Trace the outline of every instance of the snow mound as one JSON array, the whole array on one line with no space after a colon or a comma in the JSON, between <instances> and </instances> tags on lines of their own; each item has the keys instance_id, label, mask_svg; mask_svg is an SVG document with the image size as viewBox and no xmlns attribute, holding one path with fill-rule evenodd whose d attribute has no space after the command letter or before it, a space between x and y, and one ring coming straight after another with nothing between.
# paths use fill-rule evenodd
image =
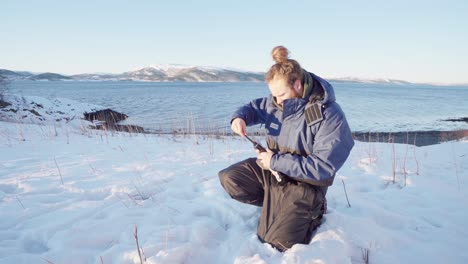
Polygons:
<instances>
[{"instance_id":1,"label":"snow mound","mask_svg":"<svg viewBox=\"0 0 468 264\"><path fill-rule=\"evenodd\" d=\"M73 120L78 120L82 119L85 112L92 112L97 110L104 109L104 107L76 101L64 98L56 98L50 99L34 96L7 95L4 100L4 104L0 108L0 121L4 121L17 123L38 124L47 124L59 122L65 122L67 123Z\"/></svg>"}]
</instances>

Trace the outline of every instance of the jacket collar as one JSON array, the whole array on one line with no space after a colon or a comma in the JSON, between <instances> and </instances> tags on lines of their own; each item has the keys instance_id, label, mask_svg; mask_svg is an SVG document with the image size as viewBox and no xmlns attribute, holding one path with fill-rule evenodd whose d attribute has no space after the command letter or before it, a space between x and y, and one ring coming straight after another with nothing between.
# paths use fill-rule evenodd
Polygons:
<instances>
[{"instance_id":1,"label":"jacket collar","mask_svg":"<svg viewBox=\"0 0 468 264\"><path fill-rule=\"evenodd\" d=\"M294 115L298 113L302 113L304 108L308 101L309 100L307 100L303 98L291 98L293 99L288 99L283 102L283 118L288 118L286 117Z\"/></svg>"}]
</instances>

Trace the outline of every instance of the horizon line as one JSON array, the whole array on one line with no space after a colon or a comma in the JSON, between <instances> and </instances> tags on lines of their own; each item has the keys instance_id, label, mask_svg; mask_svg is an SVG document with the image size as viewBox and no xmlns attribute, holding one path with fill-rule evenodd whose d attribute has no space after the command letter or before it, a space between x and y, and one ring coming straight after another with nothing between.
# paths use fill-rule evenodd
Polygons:
<instances>
[{"instance_id":1,"label":"horizon line","mask_svg":"<svg viewBox=\"0 0 468 264\"><path fill-rule=\"evenodd\" d=\"M211 66L203 65L199 65L179 64L175 63L173 64L164 63L160 64L152 64L148 66L137 67L132 70L130 70L119 72L89 72L75 73L71 74L48 71L39 71L19 70L15 70L3 68L0 68L0 70L4 70L16 72L26 72L34 74L40 74L49 73L63 75L68 77L71 76L85 74L121 74L126 72L130 72L140 70L146 68L171 67L169 66L184 68L196 68L194 67L202 68L223 70L227 70L252 73L265 74L265 71L258 71L250 70L234 67ZM321 78L328 80L339 80L353 82L353 81L357 82L374 81L384 83L388 81L392 82L405 82L411 84L423 84L437 86L468 86L468 82L451 83L449 82L432 82L410 81L406 80L387 77L367 77L345 76L338 77L336 76L325 76Z\"/></svg>"}]
</instances>

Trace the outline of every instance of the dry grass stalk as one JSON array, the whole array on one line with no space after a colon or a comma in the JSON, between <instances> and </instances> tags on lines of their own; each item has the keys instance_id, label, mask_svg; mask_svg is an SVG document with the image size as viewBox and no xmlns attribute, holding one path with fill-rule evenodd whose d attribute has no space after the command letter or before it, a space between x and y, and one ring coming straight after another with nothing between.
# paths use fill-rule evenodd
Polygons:
<instances>
[{"instance_id":1,"label":"dry grass stalk","mask_svg":"<svg viewBox=\"0 0 468 264\"><path fill-rule=\"evenodd\" d=\"M416 156L416 135L415 133L414 139L413 146L414 144L413 149L413 155L415 160L416 166L416 175L419 175L419 164L418 160Z\"/></svg>"},{"instance_id":2,"label":"dry grass stalk","mask_svg":"<svg viewBox=\"0 0 468 264\"><path fill-rule=\"evenodd\" d=\"M343 179L341 179L343 184L344 190L348 205L349 209L351 207L347 194L346 187L345 189L345 184Z\"/></svg>"},{"instance_id":3,"label":"dry grass stalk","mask_svg":"<svg viewBox=\"0 0 468 264\"><path fill-rule=\"evenodd\" d=\"M458 191L460 191L460 184L458 172L458 166L456 161L456 157L454 147L453 140L451 143L452 154L453 158L453 162L455 170L455 172L457 180L458 187Z\"/></svg>"},{"instance_id":4,"label":"dry grass stalk","mask_svg":"<svg viewBox=\"0 0 468 264\"><path fill-rule=\"evenodd\" d=\"M138 233L138 229L137 225L135 225L135 229L134 234L135 239L138 253L140 261L140 264L143 264L142 253L142 252L139 245Z\"/></svg>"},{"instance_id":5,"label":"dry grass stalk","mask_svg":"<svg viewBox=\"0 0 468 264\"><path fill-rule=\"evenodd\" d=\"M55 264L53 262L47 259L43 258L42 259L42 260L49 264Z\"/></svg>"},{"instance_id":6,"label":"dry grass stalk","mask_svg":"<svg viewBox=\"0 0 468 264\"><path fill-rule=\"evenodd\" d=\"M408 154L409 146L409 132L407 132L406 145L406 150L403 162L403 165L402 172L404 176L404 186L406 186L407 178L407 174L406 163Z\"/></svg>"},{"instance_id":7,"label":"dry grass stalk","mask_svg":"<svg viewBox=\"0 0 468 264\"><path fill-rule=\"evenodd\" d=\"M370 250L367 248L362 248L361 251L363 261L365 264L369 264L369 256Z\"/></svg>"},{"instance_id":8,"label":"dry grass stalk","mask_svg":"<svg viewBox=\"0 0 468 264\"><path fill-rule=\"evenodd\" d=\"M64 186L64 184L61 172L58 164L56 160L56 157L54 157L54 160L58 171L60 176L62 186L63 184Z\"/></svg>"},{"instance_id":9,"label":"dry grass stalk","mask_svg":"<svg viewBox=\"0 0 468 264\"><path fill-rule=\"evenodd\" d=\"M393 181L391 182L395 183L396 181L396 157L395 148L394 139L392 136L391 140L392 150L392 165Z\"/></svg>"},{"instance_id":10,"label":"dry grass stalk","mask_svg":"<svg viewBox=\"0 0 468 264\"><path fill-rule=\"evenodd\" d=\"M134 186L138 194L138 195L142 201L149 199L150 195L148 195L140 190L136 184L134 184ZM134 199L136 199L137 195L134 195Z\"/></svg>"},{"instance_id":11,"label":"dry grass stalk","mask_svg":"<svg viewBox=\"0 0 468 264\"><path fill-rule=\"evenodd\" d=\"M92 165L87 159L86 161L91 169L93 174L96 176L97 176L97 171L95 167L93 166Z\"/></svg>"},{"instance_id":12,"label":"dry grass stalk","mask_svg":"<svg viewBox=\"0 0 468 264\"><path fill-rule=\"evenodd\" d=\"M372 136L371 132L369 132L367 142L370 144L367 144L368 148L366 151L368 157L369 165L370 165L376 162L377 160L377 152L375 148L375 144L371 144L369 143L373 142ZM365 135L364 136L365 138Z\"/></svg>"},{"instance_id":13,"label":"dry grass stalk","mask_svg":"<svg viewBox=\"0 0 468 264\"><path fill-rule=\"evenodd\" d=\"M24 209L26 209L22 202L21 201L17 195L16 198L23 208Z\"/></svg>"},{"instance_id":14,"label":"dry grass stalk","mask_svg":"<svg viewBox=\"0 0 468 264\"><path fill-rule=\"evenodd\" d=\"M20 119L18 113L17 116L17 121L15 125L17 129L18 139L18 141L25 141L24 130L24 129L22 125L22 121Z\"/></svg>"},{"instance_id":15,"label":"dry grass stalk","mask_svg":"<svg viewBox=\"0 0 468 264\"><path fill-rule=\"evenodd\" d=\"M69 144L69 130L68 125L66 128L66 132L67 144Z\"/></svg>"}]
</instances>

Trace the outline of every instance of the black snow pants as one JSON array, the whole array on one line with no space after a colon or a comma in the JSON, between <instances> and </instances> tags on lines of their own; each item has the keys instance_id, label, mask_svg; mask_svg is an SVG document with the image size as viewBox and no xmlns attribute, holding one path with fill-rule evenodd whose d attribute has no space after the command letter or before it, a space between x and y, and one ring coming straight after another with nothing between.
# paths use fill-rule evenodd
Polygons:
<instances>
[{"instance_id":1,"label":"black snow pants","mask_svg":"<svg viewBox=\"0 0 468 264\"><path fill-rule=\"evenodd\" d=\"M295 244L308 244L311 240L313 231L321 224L321 219L325 209L325 198L323 193L320 188L306 183L296 181L286 176L282 183L278 183L275 177L268 171L262 169L256 163L256 158L251 158L232 165L218 173L222 186L232 198L241 202L262 207L261 215L259 221L257 232L258 237L260 241L269 243L280 251L284 251L290 248Z\"/></svg>"}]
</instances>

